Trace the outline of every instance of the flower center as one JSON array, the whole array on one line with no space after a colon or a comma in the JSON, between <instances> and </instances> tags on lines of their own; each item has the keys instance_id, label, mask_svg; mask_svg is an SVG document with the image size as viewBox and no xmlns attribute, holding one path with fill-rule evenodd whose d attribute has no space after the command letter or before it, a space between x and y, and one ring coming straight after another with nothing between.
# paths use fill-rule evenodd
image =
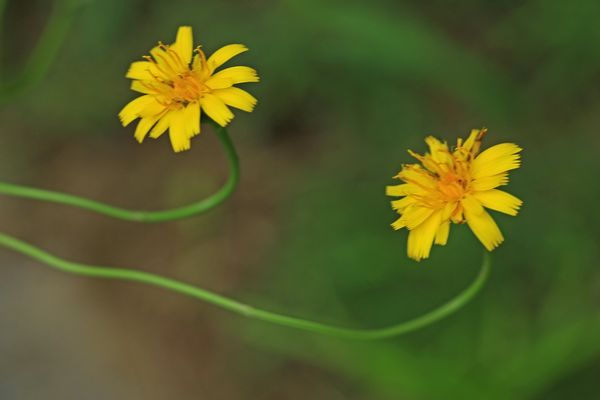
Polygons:
<instances>
[{"instance_id":1,"label":"flower center","mask_svg":"<svg viewBox=\"0 0 600 400\"><path fill-rule=\"evenodd\" d=\"M467 188L467 184L466 180L462 177L452 172L449 172L439 177L437 184L437 188L445 201L452 202L459 201L463 197L465 193Z\"/></svg>"},{"instance_id":2,"label":"flower center","mask_svg":"<svg viewBox=\"0 0 600 400\"><path fill-rule=\"evenodd\" d=\"M168 85L171 89L166 91L165 95L170 98L171 102L181 103L185 104L197 101L203 94L210 92L210 89L202 82L198 78L194 71L187 71L175 77Z\"/></svg>"},{"instance_id":3,"label":"flower center","mask_svg":"<svg viewBox=\"0 0 600 400\"><path fill-rule=\"evenodd\" d=\"M158 49L152 52L152 57L146 56L145 58L154 64L159 73L154 75L154 83L147 83L146 86L154 91L160 98L160 102L167 106L174 106L186 105L197 101L205 94L212 90L204 83L201 73L183 62L180 56L171 48L159 42ZM204 55L198 48L197 50L202 59L202 63L205 63Z\"/></svg>"}]
</instances>

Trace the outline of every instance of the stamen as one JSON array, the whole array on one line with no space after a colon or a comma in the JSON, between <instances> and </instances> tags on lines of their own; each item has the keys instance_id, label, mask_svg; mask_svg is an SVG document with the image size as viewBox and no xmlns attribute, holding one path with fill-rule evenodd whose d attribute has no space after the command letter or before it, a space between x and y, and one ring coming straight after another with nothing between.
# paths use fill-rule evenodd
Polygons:
<instances>
[{"instance_id":1,"label":"stamen","mask_svg":"<svg viewBox=\"0 0 600 400\"><path fill-rule=\"evenodd\" d=\"M173 67L169 62L167 58L162 54L157 54L156 56L160 58L164 63L165 68L169 68L168 69L171 75L178 75L177 71L175 71ZM160 66L160 64L158 64L156 65Z\"/></svg>"},{"instance_id":2,"label":"stamen","mask_svg":"<svg viewBox=\"0 0 600 400\"><path fill-rule=\"evenodd\" d=\"M482 140L487 133L487 128L482 128L479 132L479 133L476 139L471 152L473 159L479 152Z\"/></svg>"},{"instance_id":3,"label":"stamen","mask_svg":"<svg viewBox=\"0 0 600 400\"><path fill-rule=\"evenodd\" d=\"M197 52L200 57L202 66L204 69L207 65L206 55L205 54L201 49L202 46L198 46L196 49Z\"/></svg>"},{"instance_id":4,"label":"stamen","mask_svg":"<svg viewBox=\"0 0 600 400\"><path fill-rule=\"evenodd\" d=\"M177 65L183 69L189 69L188 65L185 65L183 61L179 55L176 51L170 48L168 48L167 51L169 55L171 55L174 60L180 65Z\"/></svg>"}]
</instances>

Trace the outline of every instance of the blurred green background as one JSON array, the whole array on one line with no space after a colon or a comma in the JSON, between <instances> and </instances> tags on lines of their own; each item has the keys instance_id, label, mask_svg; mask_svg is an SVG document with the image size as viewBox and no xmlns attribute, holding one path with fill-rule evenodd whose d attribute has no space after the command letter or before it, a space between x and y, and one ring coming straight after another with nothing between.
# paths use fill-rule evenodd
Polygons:
<instances>
[{"instance_id":1,"label":"blurred green background","mask_svg":"<svg viewBox=\"0 0 600 400\"><path fill-rule=\"evenodd\" d=\"M0 229L67 258L83 262L139 268L188 281L261 307L346 326L376 327L415 317L454 296L472 280L481 263L481 247L466 226L453 226L448 246L434 248L430 259L416 264L405 257L406 233L393 232L388 225L396 218L383 191L403 163L411 161L405 150L425 151L424 137L430 133L450 142L479 126L489 127L485 146L511 140L524 148L522 168L512 173L508 190L526 202L517 219L494 214L507 240L493 253L494 273L480 295L458 314L423 330L391 340L360 342L320 337L248 321L181 296L134 284L92 280L64 275L11 252L0 249L0 399L325 399L329 400L476 399L598 399L600 368L600 215L598 211L600 159L600 4L597 0L427 1L279 0L231 1L91 0L76 13L66 39L43 81L0 106L0 179L87 196L131 208L151 209L184 204L212 193L226 179L227 167L216 138L209 131L193 140L191 152L173 155L166 137L139 145L133 140L133 128L121 128L116 114L134 96L124 75L129 63L142 57L159 40L171 42L179 25L192 24L196 40L210 53L226 43L246 43L252 50L235 61L258 68L263 82L245 87L260 100L254 114L238 113L230 129L242 161L242 183L233 198L213 212L184 221L149 226L123 222L66 207L4 197L0 198ZM8 0L2 36L4 76L16 76L42 33L53 2Z\"/></svg>"}]
</instances>

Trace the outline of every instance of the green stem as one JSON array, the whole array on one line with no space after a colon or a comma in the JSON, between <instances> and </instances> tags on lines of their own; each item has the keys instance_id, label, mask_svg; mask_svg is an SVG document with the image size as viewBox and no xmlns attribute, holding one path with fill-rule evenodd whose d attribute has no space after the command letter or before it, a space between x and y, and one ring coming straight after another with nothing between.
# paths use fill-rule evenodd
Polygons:
<instances>
[{"instance_id":1,"label":"green stem","mask_svg":"<svg viewBox=\"0 0 600 400\"><path fill-rule=\"evenodd\" d=\"M63 204L80 208L123 220L142 222L160 222L180 219L203 213L219 205L231 195L236 188L240 175L238 158L232 141L225 128L219 127L214 130L225 150L230 166L230 174L225 184L215 193L209 197L195 203L182 207L159 211L139 211L120 208L96 201L68 194L0 182L0 194Z\"/></svg>"},{"instance_id":2,"label":"green stem","mask_svg":"<svg viewBox=\"0 0 600 400\"><path fill-rule=\"evenodd\" d=\"M138 282L158 287L204 301L226 310L251 318L282 326L310 332L351 339L366 340L381 339L401 335L425 327L450 315L462 308L477 294L486 281L490 270L490 254L485 253L480 272L474 281L464 290L451 300L439 307L421 316L405 322L379 329L354 329L338 327L263 310L186 283L145 272L127 269L96 266L82 264L65 260L44 251L34 246L8 235L0 233L0 245L30 257L49 266L65 272L84 276Z\"/></svg>"},{"instance_id":3,"label":"green stem","mask_svg":"<svg viewBox=\"0 0 600 400\"><path fill-rule=\"evenodd\" d=\"M3 83L0 89L0 104L12 97L20 94L38 83L43 79L57 55L59 50L63 43L69 30L74 14L78 8L83 2L79 0L57 0L45 28L18 78L8 83Z\"/></svg>"}]
</instances>

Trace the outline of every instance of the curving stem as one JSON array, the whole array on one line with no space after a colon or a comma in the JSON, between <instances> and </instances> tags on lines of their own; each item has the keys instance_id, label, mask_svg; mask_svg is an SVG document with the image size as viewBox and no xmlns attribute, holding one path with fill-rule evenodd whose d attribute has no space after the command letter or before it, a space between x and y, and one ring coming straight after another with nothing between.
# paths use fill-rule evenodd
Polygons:
<instances>
[{"instance_id":1,"label":"curving stem","mask_svg":"<svg viewBox=\"0 0 600 400\"><path fill-rule=\"evenodd\" d=\"M479 291L485 283L489 274L491 261L489 253L484 253L481 269L473 282L465 289L451 300L431 311L413 319L387 327L376 329L353 329L334 326L259 309L235 300L186 283L146 272L127 269L87 265L62 259L36 247L6 234L0 233L0 245L30 257L53 268L69 273L91 277L138 282L158 287L203 301L243 316L282 326L310 332L349 339L364 340L371 340L388 338L398 336L430 325L456 312L466 305Z\"/></svg>"},{"instance_id":2,"label":"curving stem","mask_svg":"<svg viewBox=\"0 0 600 400\"><path fill-rule=\"evenodd\" d=\"M230 174L224 185L215 193L209 197L186 206L158 211L145 211L131 210L112 206L108 204L64 193L0 182L0 193L16 197L32 199L68 205L76 207L119 219L138 222L161 222L185 218L203 213L219 205L231 195L237 186L240 174L238 157L231 139L226 129L222 127L216 127L215 132L225 150L230 166Z\"/></svg>"}]
</instances>

